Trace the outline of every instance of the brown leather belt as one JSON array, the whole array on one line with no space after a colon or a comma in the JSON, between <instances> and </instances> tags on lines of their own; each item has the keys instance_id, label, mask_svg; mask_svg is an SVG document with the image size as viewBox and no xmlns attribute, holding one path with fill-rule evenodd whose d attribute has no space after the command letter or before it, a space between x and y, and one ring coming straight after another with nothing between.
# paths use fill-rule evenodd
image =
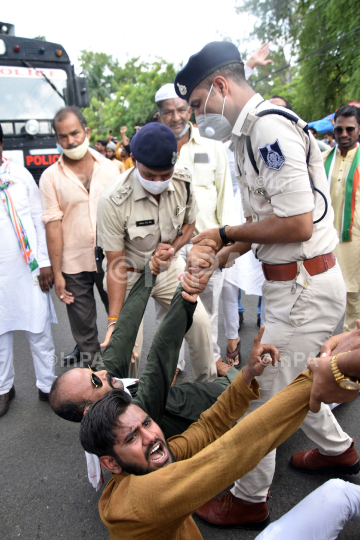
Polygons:
<instances>
[{"instance_id":1,"label":"brown leather belt","mask_svg":"<svg viewBox=\"0 0 360 540\"><path fill-rule=\"evenodd\" d=\"M128 267L127 270L128 272L141 273L139 274L143 273L143 270L136 269L132 267Z\"/></svg>"},{"instance_id":2,"label":"brown leather belt","mask_svg":"<svg viewBox=\"0 0 360 540\"><path fill-rule=\"evenodd\" d=\"M289 281L294 279L297 274L297 264L295 261L294 263L271 265L263 263L262 266L263 272L266 279L272 281ZM337 263L334 255L332 252L327 254L318 256L314 258L305 260L303 262L305 268L311 276L322 273L332 268Z\"/></svg>"}]
</instances>

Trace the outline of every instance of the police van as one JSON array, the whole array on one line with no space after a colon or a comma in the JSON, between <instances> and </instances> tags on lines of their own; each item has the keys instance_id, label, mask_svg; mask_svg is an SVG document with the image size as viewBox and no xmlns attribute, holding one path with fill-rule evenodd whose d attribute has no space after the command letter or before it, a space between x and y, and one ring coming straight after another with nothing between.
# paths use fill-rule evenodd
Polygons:
<instances>
[{"instance_id":1,"label":"police van","mask_svg":"<svg viewBox=\"0 0 360 540\"><path fill-rule=\"evenodd\" d=\"M38 182L44 169L58 160L60 156L56 146L55 136L50 122L61 107L73 105L84 108L90 105L86 77L76 76L67 53L61 45L36 39L19 38L15 36L14 25L0 22L0 123L2 127L4 138L3 155L13 162L25 166Z\"/></svg>"}]
</instances>

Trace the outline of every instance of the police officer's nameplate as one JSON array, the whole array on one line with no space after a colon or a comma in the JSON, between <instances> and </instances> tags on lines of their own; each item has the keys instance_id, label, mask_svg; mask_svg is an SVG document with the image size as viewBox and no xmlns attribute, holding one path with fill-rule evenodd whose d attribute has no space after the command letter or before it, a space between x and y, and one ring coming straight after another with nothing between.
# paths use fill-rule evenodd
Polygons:
<instances>
[{"instance_id":1,"label":"police officer's nameplate","mask_svg":"<svg viewBox=\"0 0 360 540\"><path fill-rule=\"evenodd\" d=\"M262 158L267 168L271 168L275 170L280 170L286 160L279 143L277 139L276 141L271 144L267 144L263 147L259 147L259 151Z\"/></svg>"},{"instance_id":2,"label":"police officer's nameplate","mask_svg":"<svg viewBox=\"0 0 360 540\"><path fill-rule=\"evenodd\" d=\"M137 227L140 226L154 225L155 224L155 220L154 219L150 219L148 220L136 221L136 225Z\"/></svg>"}]
</instances>

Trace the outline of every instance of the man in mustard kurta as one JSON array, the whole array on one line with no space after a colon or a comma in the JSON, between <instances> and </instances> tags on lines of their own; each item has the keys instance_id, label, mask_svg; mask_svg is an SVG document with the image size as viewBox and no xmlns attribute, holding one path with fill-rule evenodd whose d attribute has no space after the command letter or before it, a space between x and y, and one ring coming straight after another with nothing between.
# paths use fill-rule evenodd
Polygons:
<instances>
[{"instance_id":1,"label":"man in mustard kurta","mask_svg":"<svg viewBox=\"0 0 360 540\"><path fill-rule=\"evenodd\" d=\"M334 130L336 146L324 154L324 165L330 185L331 198L335 216L334 222L340 241L334 251L340 265L345 281L347 293L347 300L344 327L345 332L356 328L355 320L360 316L360 201L360 147L357 141L360 133L360 111L356 106L346 105L339 108L335 115L335 123Z\"/></svg>"},{"instance_id":2,"label":"man in mustard kurta","mask_svg":"<svg viewBox=\"0 0 360 540\"><path fill-rule=\"evenodd\" d=\"M254 377L265 370L260 358L264 351L258 335L249 362L213 406L202 414L198 422L193 423L183 434L171 438L166 442L159 426L141 409L132 403L130 397L121 390L113 390L91 406L81 424L80 439L85 450L98 455L101 464L114 474L106 487L99 503L100 517L108 528L111 540L149 539L176 540L198 540L202 538L191 516L196 509L235 480L252 470L263 457L281 443L299 427L307 413L311 386L311 380L308 372L302 374L289 386L264 405L243 419L232 429L238 418L243 416L252 400L259 398L259 386ZM266 524L267 514L262 518L260 504L258 522ZM224 455L241 457L237 459L224 459Z\"/></svg>"}]
</instances>

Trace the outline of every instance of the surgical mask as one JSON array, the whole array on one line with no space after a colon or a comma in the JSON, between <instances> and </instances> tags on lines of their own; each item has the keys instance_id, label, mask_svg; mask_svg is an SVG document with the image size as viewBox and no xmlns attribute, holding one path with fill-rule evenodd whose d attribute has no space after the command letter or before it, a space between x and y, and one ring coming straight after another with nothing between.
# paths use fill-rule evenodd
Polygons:
<instances>
[{"instance_id":1,"label":"surgical mask","mask_svg":"<svg viewBox=\"0 0 360 540\"><path fill-rule=\"evenodd\" d=\"M79 160L83 158L88 150L89 144L89 140L86 135L83 143L82 143L76 147L71 149L66 149L60 146L60 147L65 155L70 159L75 160Z\"/></svg>"},{"instance_id":2,"label":"surgical mask","mask_svg":"<svg viewBox=\"0 0 360 540\"><path fill-rule=\"evenodd\" d=\"M137 177L140 183L146 191L147 191L153 195L158 195L164 191L170 183L173 175L168 180L162 181L150 181L143 178L140 173L137 167L136 166L136 171Z\"/></svg>"},{"instance_id":3,"label":"surgical mask","mask_svg":"<svg viewBox=\"0 0 360 540\"><path fill-rule=\"evenodd\" d=\"M181 138L186 134L190 127L189 123L186 123L185 127L184 128L181 133L177 134L175 134L176 138L179 139Z\"/></svg>"},{"instance_id":4,"label":"surgical mask","mask_svg":"<svg viewBox=\"0 0 360 540\"><path fill-rule=\"evenodd\" d=\"M329 144L329 139L324 138L324 140L323 138L324 143Z\"/></svg>"},{"instance_id":5,"label":"surgical mask","mask_svg":"<svg viewBox=\"0 0 360 540\"><path fill-rule=\"evenodd\" d=\"M56 147L57 153L61 155L63 152L62 148L57 142Z\"/></svg>"},{"instance_id":6,"label":"surgical mask","mask_svg":"<svg viewBox=\"0 0 360 540\"><path fill-rule=\"evenodd\" d=\"M223 115L224 111L226 96L224 96L222 111L221 115L216 113L212 113L206 114L206 106L213 87L213 83L210 88L209 93L206 100L204 108L204 114L201 114L196 117L196 123L199 130L200 135L203 137L223 142L229 139L232 133L232 127L229 121Z\"/></svg>"}]
</instances>

